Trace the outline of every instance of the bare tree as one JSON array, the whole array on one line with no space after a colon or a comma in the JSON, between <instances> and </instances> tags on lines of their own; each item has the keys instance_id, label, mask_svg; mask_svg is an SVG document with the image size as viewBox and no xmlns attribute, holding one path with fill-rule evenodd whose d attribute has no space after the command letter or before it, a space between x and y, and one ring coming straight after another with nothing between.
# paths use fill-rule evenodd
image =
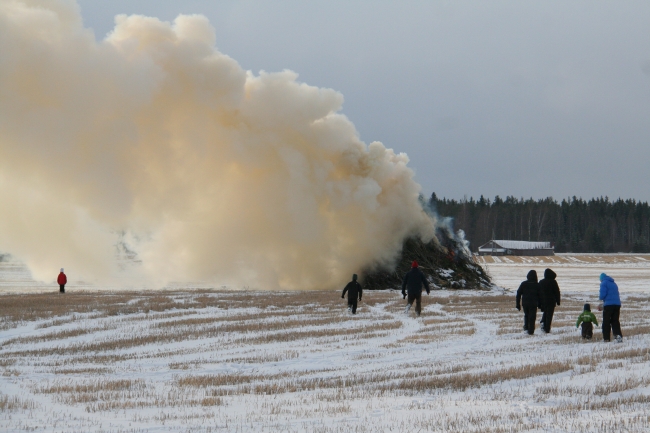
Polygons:
<instances>
[{"instance_id":1,"label":"bare tree","mask_svg":"<svg viewBox=\"0 0 650 433\"><path fill-rule=\"evenodd\" d=\"M533 213L532 204L533 203L529 204L529 208L528 227L528 241L531 241L531 229L533 217Z\"/></svg>"},{"instance_id":2,"label":"bare tree","mask_svg":"<svg viewBox=\"0 0 650 433\"><path fill-rule=\"evenodd\" d=\"M546 208L544 208L538 212L537 217L537 236L536 240L539 241L541 240L541 235L545 220L547 211Z\"/></svg>"}]
</instances>

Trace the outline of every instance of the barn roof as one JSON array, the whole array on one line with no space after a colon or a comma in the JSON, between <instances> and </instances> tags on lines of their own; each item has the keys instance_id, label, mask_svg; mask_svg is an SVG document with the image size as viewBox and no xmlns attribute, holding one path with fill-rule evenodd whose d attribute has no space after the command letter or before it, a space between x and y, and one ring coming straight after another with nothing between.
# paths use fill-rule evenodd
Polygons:
<instances>
[{"instance_id":1,"label":"barn roof","mask_svg":"<svg viewBox=\"0 0 650 433\"><path fill-rule=\"evenodd\" d=\"M481 246L480 248L490 248L492 247L491 243L494 242L496 248L500 247L504 249L515 249L519 250L540 249L552 249L550 242L531 242L525 241L503 240L493 240Z\"/></svg>"}]
</instances>

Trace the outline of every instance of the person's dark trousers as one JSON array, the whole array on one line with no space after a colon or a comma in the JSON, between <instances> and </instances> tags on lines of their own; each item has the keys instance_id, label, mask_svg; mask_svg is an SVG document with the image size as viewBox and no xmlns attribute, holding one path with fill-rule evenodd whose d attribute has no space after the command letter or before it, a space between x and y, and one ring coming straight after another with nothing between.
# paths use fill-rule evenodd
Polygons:
<instances>
[{"instance_id":1,"label":"person's dark trousers","mask_svg":"<svg viewBox=\"0 0 650 433\"><path fill-rule=\"evenodd\" d=\"M65 285L60 285L60 293L65 293Z\"/></svg>"},{"instance_id":2,"label":"person's dark trousers","mask_svg":"<svg viewBox=\"0 0 650 433\"><path fill-rule=\"evenodd\" d=\"M357 306L357 299L352 297L348 296L348 308L352 310L350 311L354 314L356 314Z\"/></svg>"},{"instance_id":3,"label":"person's dark trousers","mask_svg":"<svg viewBox=\"0 0 650 433\"><path fill-rule=\"evenodd\" d=\"M555 305L545 305L544 307L544 311L542 316L543 328L544 332L549 333L551 328L552 319L553 319Z\"/></svg>"},{"instance_id":4,"label":"person's dark trousers","mask_svg":"<svg viewBox=\"0 0 650 433\"><path fill-rule=\"evenodd\" d=\"M413 294L409 293L408 296L407 301L409 305L412 305L415 300L416 305L415 306L415 314L419 316L421 312L421 293L415 294Z\"/></svg>"},{"instance_id":5,"label":"person's dark trousers","mask_svg":"<svg viewBox=\"0 0 650 433\"><path fill-rule=\"evenodd\" d=\"M619 319L620 313L620 305L608 305L603 308L603 314L602 327L603 339L606 341L610 341L610 329L614 336L618 335L622 336Z\"/></svg>"},{"instance_id":6,"label":"person's dark trousers","mask_svg":"<svg viewBox=\"0 0 650 433\"><path fill-rule=\"evenodd\" d=\"M537 308L536 306L531 307L523 306L524 316L524 326L528 333L532 335L534 333L535 327L536 316Z\"/></svg>"},{"instance_id":7,"label":"person's dark trousers","mask_svg":"<svg viewBox=\"0 0 650 433\"><path fill-rule=\"evenodd\" d=\"M582 337L587 339L591 339L593 335L593 324L590 322L583 322L581 325L582 331L581 329Z\"/></svg>"}]
</instances>

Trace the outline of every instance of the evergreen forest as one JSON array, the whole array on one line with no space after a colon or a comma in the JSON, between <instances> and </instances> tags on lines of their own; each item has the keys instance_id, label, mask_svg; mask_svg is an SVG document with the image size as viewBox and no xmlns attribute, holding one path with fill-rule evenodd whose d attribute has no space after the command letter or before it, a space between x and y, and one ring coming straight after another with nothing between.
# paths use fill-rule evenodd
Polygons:
<instances>
[{"instance_id":1,"label":"evergreen forest","mask_svg":"<svg viewBox=\"0 0 650 433\"><path fill-rule=\"evenodd\" d=\"M438 198L434 192L429 201L431 208L440 216L453 218L453 230L462 229L470 243L471 250L475 252L479 246L493 239L535 241L550 241L557 252L582 252L586 253L623 252L646 253L650 252L650 208L647 202L643 202L632 199L611 201L608 197L593 198L589 200L574 197L565 199L559 202L551 197L537 200L520 198L509 196L504 199L497 196L492 201L481 196L478 200L465 198L461 200Z\"/></svg>"}]
</instances>

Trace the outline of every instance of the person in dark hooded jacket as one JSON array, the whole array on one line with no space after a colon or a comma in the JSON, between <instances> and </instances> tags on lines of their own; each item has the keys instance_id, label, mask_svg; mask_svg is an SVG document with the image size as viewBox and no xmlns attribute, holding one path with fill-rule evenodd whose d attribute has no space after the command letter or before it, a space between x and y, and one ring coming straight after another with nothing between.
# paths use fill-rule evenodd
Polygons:
<instances>
[{"instance_id":1,"label":"person in dark hooded jacket","mask_svg":"<svg viewBox=\"0 0 650 433\"><path fill-rule=\"evenodd\" d=\"M416 304L415 309L416 316L420 316L421 312L421 298L423 286L426 290L427 294L430 294L429 284L425 276L419 268L417 261L413 261L411 270L405 274L402 286L402 294L405 299L406 297L408 288L408 297L406 309L407 314L415 300Z\"/></svg>"},{"instance_id":2,"label":"person in dark hooded jacket","mask_svg":"<svg viewBox=\"0 0 650 433\"><path fill-rule=\"evenodd\" d=\"M348 310L352 312L352 314L356 314L357 306L357 298L360 302L362 298L362 286L358 283L357 278L358 278L357 274L353 274L352 281L347 284L343 290L342 294L342 298L345 298L346 291L348 294Z\"/></svg>"},{"instance_id":3,"label":"person in dark hooded jacket","mask_svg":"<svg viewBox=\"0 0 650 433\"><path fill-rule=\"evenodd\" d=\"M537 308L541 303L541 288L537 278L537 274L535 270L530 270L527 276L527 280L521 283L516 295L516 308L521 311L522 305L524 310L524 330L528 332L530 335L534 334Z\"/></svg>"},{"instance_id":4,"label":"person in dark hooded jacket","mask_svg":"<svg viewBox=\"0 0 650 433\"><path fill-rule=\"evenodd\" d=\"M550 332L555 306L560 306L560 290L556 278L556 273L547 267L544 273L544 278L539 283L541 290L542 299L541 304L543 313L541 321L542 328L546 334Z\"/></svg>"}]
</instances>

